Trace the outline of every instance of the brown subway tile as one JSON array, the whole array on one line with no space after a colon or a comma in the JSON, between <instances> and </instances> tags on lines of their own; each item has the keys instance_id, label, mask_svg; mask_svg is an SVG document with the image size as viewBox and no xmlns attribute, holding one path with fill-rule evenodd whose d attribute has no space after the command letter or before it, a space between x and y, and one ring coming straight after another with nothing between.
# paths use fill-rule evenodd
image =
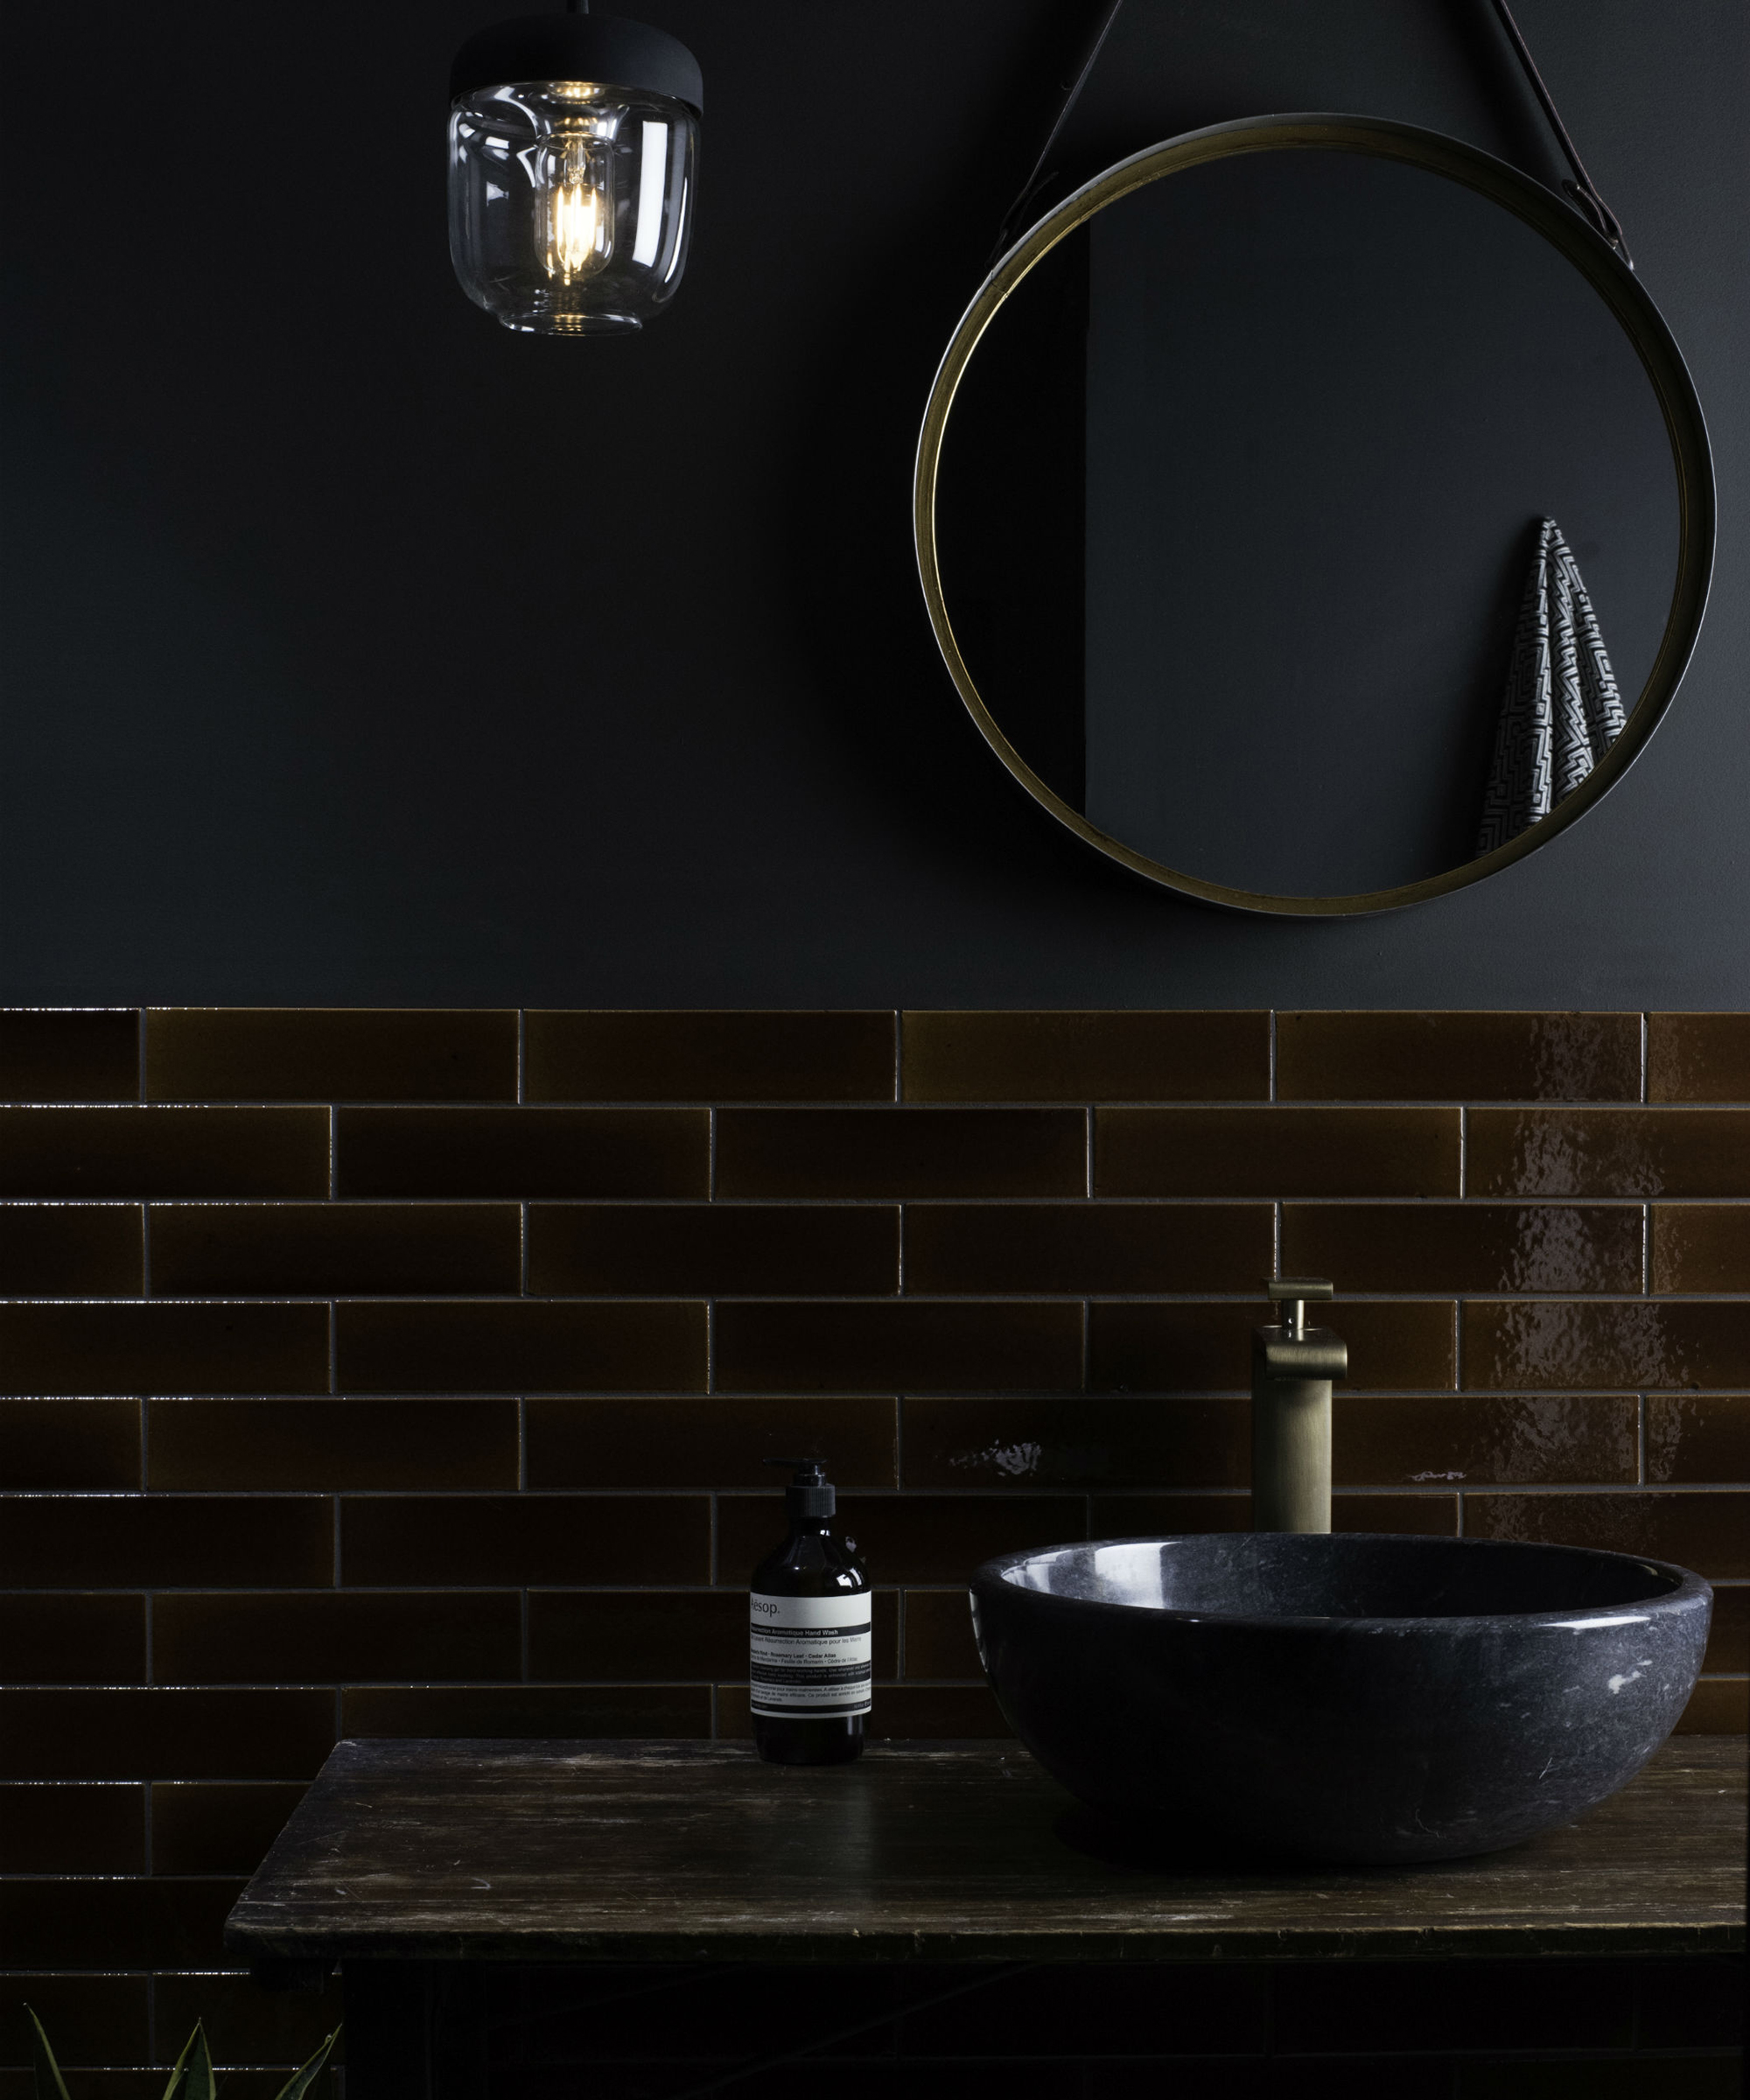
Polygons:
<instances>
[{"instance_id":1,"label":"brown subway tile","mask_svg":"<svg viewBox=\"0 0 1750 2100\"><path fill-rule=\"evenodd\" d=\"M148 2056L148 1979L144 1977L82 1975L58 1977L36 1974L6 1994L16 2001L0 2011L0 2066L20 2067L32 2063L32 2032L23 2007L25 1997L41 2020L65 2071L70 2067L142 2063ZM76 2093L81 2082L76 2071L69 2073L69 2084ZM34 2094L34 2081L22 2090Z\"/></svg>"},{"instance_id":2,"label":"brown subway tile","mask_svg":"<svg viewBox=\"0 0 1750 2100\"><path fill-rule=\"evenodd\" d=\"M256 1390L270 1393L326 1389L328 1382L328 1312L324 1306L253 1304L35 1304L0 1305L0 1393L51 1395Z\"/></svg>"},{"instance_id":3,"label":"brown subway tile","mask_svg":"<svg viewBox=\"0 0 1750 2100\"><path fill-rule=\"evenodd\" d=\"M128 1874L145 1872L145 1827L143 1789L138 1783L75 1785L6 1785L0 1788L0 1874Z\"/></svg>"},{"instance_id":4,"label":"brown subway tile","mask_svg":"<svg viewBox=\"0 0 1750 2100\"><path fill-rule=\"evenodd\" d=\"M1095 1194L1102 1196L1457 1196L1460 1193L1460 1112L1457 1109L1271 1107L1250 1109L1106 1109L1096 1111Z\"/></svg>"},{"instance_id":5,"label":"brown subway tile","mask_svg":"<svg viewBox=\"0 0 1750 2100\"><path fill-rule=\"evenodd\" d=\"M0 1945L29 1946L32 1960L46 1968L215 1968L227 1960L221 1932L225 1917L242 1892L242 1880L117 1880L0 1881Z\"/></svg>"},{"instance_id":6,"label":"brown subway tile","mask_svg":"<svg viewBox=\"0 0 1750 2100\"><path fill-rule=\"evenodd\" d=\"M205 2027L214 2063L285 2067L304 2063L338 2027L341 2032L329 2062L345 2062L344 1992L338 1975L330 1976L319 1990L279 1991L264 1988L247 1975L171 1975L155 1977L153 1985L159 2063L169 2064L199 2019ZM253 2098L265 2100L284 2083L284 2069L261 2075L269 2091ZM224 2090L229 2100L240 2078L235 2068L224 2074ZM319 2095L329 2082L326 2077L312 2089Z\"/></svg>"},{"instance_id":7,"label":"brown subway tile","mask_svg":"<svg viewBox=\"0 0 1750 2100\"><path fill-rule=\"evenodd\" d=\"M1412 1292L1640 1292L1642 1280L1642 1218L1639 1208L1433 1204L1283 1207L1281 1273L1331 1278L1340 1291Z\"/></svg>"},{"instance_id":8,"label":"brown subway tile","mask_svg":"<svg viewBox=\"0 0 1750 2100\"><path fill-rule=\"evenodd\" d=\"M705 1496L607 1496L514 1494L462 1498L352 1497L342 1505L342 1571L347 1585L391 1587L402 1585L701 1584L709 1580L710 1507Z\"/></svg>"},{"instance_id":9,"label":"brown subway tile","mask_svg":"<svg viewBox=\"0 0 1750 2100\"><path fill-rule=\"evenodd\" d=\"M398 1305L384 1302L343 1302L335 1310L337 1368L341 1389L361 1393L434 1393L481 1391L703 1390L706 1382L706 1319L702 1304L524 1301Z\"/></svg>"},{"instance_id":10,"label":"brown subway tile","mask_svg":"<svg viewBox=\"0 0 1750 2100\"><path fill-rule=\"evenodd\" d=\"M1283 1012L1277 1018L1277 1089L1283 1100L1378 1101L1639 1101L1641 1090L1641 1017L1637 1012Z\"/></svg>"},{"instance_id":11,"label":"brown subway tile","mask_svg":"<svg viewBox=\"0 0 1750 2100\"><path fill-rule=\"evenodd\" d=\"M949 1583L965 1581L981 1562L997 1554L1086 1536L1085 1501L1080 1496L976 1496L882 1497L850 1495L839 1499L840 1525L856 1539L874 1583ZM718 1502L718 1583L745 1586L755 1564L781 1540L785 1530L781 1500L774 1496L722 1496Z\"/></svg>"},{"instance_id":12,"label":"brown subway tile","mask_svg":"<svg viewBox=\"0 0 1750 2100\"><path fill-rule=\"evenodd\" d=\"M1012 1488L1018 1490L1117 1488L1134 1486L1226 1487L1242 1483L1249 1466L1249 1403L1235 1400L1138 1401L1083 1397L1034 1399L907 1398L903 1404L905 1485L907 1489Z\"/></svg>"},{"instance_id":13,"label":"brown subway tile","mask_svg":"<svg viewBox=\"0 0 1750 2100\"><path fill-rule=\"evenodd\" d=\"M125 1102L139 1099L139 1019L136 1010L0 1009L0 1100L24 1102Z\"/></svg>"},{"instance_id":14,"label":"brown subway tile","mask_svg":"<svg viewBox=\"0 0 1750 2100\"><path fill-rule=\"evenodd\" d=\"M0 1109L0 1197L17 1198L320 1197L328 1192L328 1112L319 1109L17 1108Z\"/></svg>"},{"instance_id":15,"label":"brown subway tile","mask_svg":"<svg viewBox=\"0 0 1750 2100\"><path fill-rule=\"evenodd\" d=\"M1654 1292L1737 1292L1750 1291L1750 1206L1732 1205L1655 1206L1652 1214L1651 1284Z\"/></svg>"},{"instance_id":16,"label":"brown subway tile","mask_svg":"<svg viewBox=\"0 0 1750 2100\"><path fill-rule=\"evenodd\" d=\"M248 1874L254 1872L304 1795L302 1785L257 1782L253 1783L165 1782L150 1788L153 1869L159 1874Z\"/></svg>"},{"instance_id":17,"label":"brown subway tile","mask_svg":"<svg viewBox=\"0 0 1750 2100\"><path fill-rule=\"evenodd\" d=\"M56 1496L10 1498L0 1530L0 1587L28 1588L202 1586L218 1584L291 1586L326 1585L332 1581L332 1521L330 1505L319 1497L280 1497Z\"/></svg>"},{"instance_id":18,"label":"brown subway tile","mask_svg":"<svg viewBox=\"0 0 1750 2100\"><path fill-rule=\"evenodd\" d=\"M1079 1196L1086 1194L1086 1116L1072 1110L893 1108L851 1110L725 1110L718 1114L716 1194L724 1197L783 1198Z\"/></svg>"},{"instance_id":19,"label":"brown subway tile","mask_svg":"<svg viewBox=\"0 0 1750 2100\"><path fill-rule=\"evenodd\" d=\"M1649 1395L1645 1401L1646 1479L1652 1484L1703 1484L1710 1482L1750 1482L1750 1395Z\"/></svg>"},{"instance_id":20,"label":"brown subway tile","mask_svg":"<svg viewBox=\"0 0 1750 2100\"><path fill-rule=\"evenodd\" d=\"M1265 1100L1270 1091L1270 1018L1267 1012L907 1012L904 1017L903 1094L915 1102L1031 1102Z\"/></svg>"},{"instance_id":21,"label":"brown subway tile","mask_svg":"<svg viewBox=\"0 0 1750 2100\"><path fill-rule=\"evenodd\" d=\"M0 1779L211 1778L307 1779L314 1775L334 1742L332 1692L321 1690L0 1690Z\"/></svg>"},{"instance_id":22,"label":"brown subway tile","mask_svg":"<svg viewBox=\"0 0 1750 2100\"><path fill-rule=\"evenodd\" d=\"M719 1679L746 1676L749 1613L745 1592L734 1591L535 1592L529 1598L529 1674L532 1679L670 1682L693 1678ZM897 1674L899 1606L892 1592L881 1592L872 1600L875 1675L878 1677Z\"/></svg>"},{"instance_id":23,"label":"brown subway tile","mask_svg":"<svg viewBox=\"0 0 1750 2100\"><path fill-rule=\"evenodd\" d=\"M709 1185L709 1114L701 1110L503 1108L436 1110L343 1109L337 1115L337 1193L346 1198L704 1198Z\"/></svg>"},{"instance_id":24,"label":"brown subway tile","mask_svg":"<svg viewBox=\"0 0 1750 2100\"><path fill-rule=\"evenodd\" d=\"M1081 1381L1082 1312L1079 1305L1001 1303L775 1304L730 1301L715 1309L715 1348L718 1383L726 1393L872 1391L900 1390L1029 1390L1077 1388Z\"/></svg>"},{"instance_id":25,"label":"brown subway tile","mask_svg":"<svg viewBox=\"0 0 1750 2100\"><path fill-rule=\"evenodd\" d=\"M1089 1308L1089 1387L1104 1392L1248 1390L1250 1380L1251 1329L1271 1317L1267 1302L1253 1304L1097 1303ZM1347 1301L1331 1308L1330 1324L1348 1345L1348 1390L1448 1389L1454 1383L1453 1309L1450 1303Z\"/></svg>"},{"instance_id":26,"label":"brown subway tile","mask_svg":"<svg viewBox=\"0 0 1750 2100\"><path fill-rule=\"evenodd\" d=\"M892 1012L529 1012L525 1018L525 1097L533 1102L629 1101L718 1102L891 1101L895 1083L895 1029Z\"/></svg>"},{"instance_id":27,"label":"brown subway tile","mask_svg":"<svg viewBox=\"0 0 1750 2100\"><path fill-rule=\"evenodd\" d=\"M878 1684L874 1689L872 1711L865 1725L869 1740L931 1742L1006 1738L1012 1734L993 1696L986 1687ZM718 1736L731 1740L746 1740L752 1735L746 1685L721 1684L717 1689ZM1005 2066L1004 2091L1014 2092L1012 2070ZM965 2091L965 2076L956 2072L952 2084L956 2091Z\"/></svg>"},{"instance_id":28,"label":"brown subway tile","mask_svg":"<svg viewBox=\"0 0 1750 2100\"><path fill-rule=\"evenodd\" d=\"M536 1686L515 1684L479 1689L375 1688L346 1690L342 1697L342 1731L346 1737L462 1737L542 1740L560 1739L706 1738L711 1733L711 1694L706 1685Z\"/></svg>"},{"instance_id":29,"label":"brown subway tile","mask_svg":"<svg viewBox=\"0 0 1750 2100\"><path fill-rule=\"evenodd\" d=\"M1750 1013L1655 1013L1648 1015L1648 1099L1654 1102L1750 1102Z\"/></svg>"},{"instance_id":30,"label":"brown subway tile","mask_svg":"<svg viewBox=\"0 0 1750 2100\"><path fill-rule=\"evenodd\" d=\"M1738 1585L1718 1584L1714 1587L1713 1615L1703 1670L1714 1673L1744 1674L1750 1671L1750 1584Z\"/></svg>"},{"instance_id":31,"label":"brown subway tile","mask_svg":"<svg viewBox=\"0 0 1750 2100\"><path fill-rule=\"evenodd\" d=\"M423 1203L394 1205L154 1206L150 1219L152 1291L158 1296L222 1294L377 1295L516 1294L521 1290L521 1212L514 1206L449 1206Z\"/></svg>"},{"instance_id":32,"label":"brown subway tile","mask_svg":"<svg viewBox=\"0 0 1750 2100\"><path fill-rule=\"evenodd\" d=\"M1249 1494L1096 1496L1090 1508L1090 1536L1096 1538L1178 1535L1250 1530L1250 1506ZM1458 1530L1458 1496L1453 1494L1338 1494L1333 1496L1333 1520L1335 1531L1410 1536L1456 1536Z\"/></svg>"},{"instance_id":33,"label":"brown subway tile","mask_svg":"<svg viewBox=\"0 0 1750 2100\"><path fill-rule=\"evenodd\" d=\"M1750 1577L1750 1492L1636 1494L1473 1494L1466 1497L1466 1529L1467 1536L1599 1548L1676 1563L1706 1576L1732 1579Z\"/></svg>"},{"instance_id":34,"label":"brown subway tile","mask_svg":"<svg viewBox=\"0 0 1750 2100\"><path fill-rule=\"evenodd\" d=\"M1701 1678L1676 1727L1676 1733L1741 1734L1750 1730L1750 1680L1740 1678ZM1726 2089L1722 2089L1720 2100L1726 2100Z\"/></svg>"},{"instance_id":35,"label":"brown subway tile","mask_svg":"<svg viewBox=\"0 0 1750 2100\"><path fill-rule=\"evenodd\" d=\"M1334 1468L1336 1480L1350 1487L1530 1485L1634 1484L1638 1469L1637 1403L1627 1396L1535 1395L1492 1397L1428 1395L1406 1399L1350 1395L1338 1389L1334 1414Z\"/></svg>"},{"instance_id":36,"label":"brown subway tile","mask_svg":"<svg viewBox=\"0 0 1750 2100\"><path fill-rule=\"evenodd\" d=\"M1602 1302L1544 1300L1499 1303L1469 1302L1461 1308L1466 1385L1474 1389L1663 1389L1698 1386L1750 1386L1750 1304L1714 1300Z\"/></svg>"},{"instance_id":37,"label":"brown subway tile","mask_svg":"<svg viewBox=\"0 0 1750 2100\"><path fill-rule=\"evenodd\" d=\"M145 1017L146 1095L152 1101L515 1101L517 1076L517 1016L513 1010L148 1009Z\"/></svg>"},{"instance_id":38,"label":"brown subway tile","mask_svg":"<svg viewBox=\"0 0 1750 2100\"><path fill-rule=\"evenodd\" d=\"M520 1673L520 1603L513 1593L470 1594L454 1591L405 1595L341 1593L332 1591L270 1595L171 1594L156 1599L153 1625L154 1679L165 1684L270 1684L401 1679L462 1682L514 1676Z\"/></svg>"},{"instance_id":39,"label":"brown subway tile","mask_svg":"<svg viewBox=\"0 0 1750 2100\"><path fill-rule=\"evenodd\" d=\"M1273 1221L1267 1206L1082 1203L1060 1205L913 1205L905 1218L906 1289L912 1292L962 1294L1043 1292L1053 1294L1254 1289L1272 1267Z\"/></svg>"},{"instance_id":40,"label":"brown subway tile","mask_svg":"<svg viewBox=\"0 0 1750 2100\"><path fill-rule=\"evenodd\" d=\"M711 1205L533 1206L528 1215L528 1289L536 1294L839 1295L892 1294L899 1287L899 1214L893 1207Z\"/></svg>"},{"instance_id":41,"label":"brown subway tile","mask_svg":"<svg viewBox=\"0 0 1750 2100\"><path fill-rule=\"evenodd\" d=\"M244 1401L153 1401L149 1409L151 1488L192 1491L514 1488L518 1474L517 1405L511 1400L351 1400Z\"/></svg>"},{"instance_id":42,"label":"brown subway tile","mask_svg":"<svg viewBox=\"0 0 1750 2100\"><path fill-rule=\"evenodd\" d=\"M525 1408L528 1488L539 1489L714 1488L766 1487L776 1477L763 1461L792 1454L822 1456L839 1487L897 1487L897 1404L892 1397L808 1397L804 1398L587 1399L530 1400Z\"/></svg>"},{"instance_id":43,"label":"brown subway tile","mask_svg":"<svg viewBox=\"0 0 1750 2100\"><path fill-rule=\"evenodd\" d=\"M0 1596L0 1682L14 1684L109 1684L144 1683L146 1675L145 1600L139 1595L27 1593Z\"/></svg>"},{"instance_id":44,"label":"brown subway tile","mask_svg":"<svg viewBox=\"0 0 1750 2100\"><path fill-rule=\"evenodd\" d=\"M0 1490L57 1489L137 1490L141 1486L141 1404L138 1400L71 1398L50 1400L0 1399Z\"/></svg>"},{"instance_id":45,"label":"brown subway tile","mask_svg":"<svg viewBox=\"0 0 1750 2100\"><path fill-rule=\"evenodd\" d=\"M1750 1193L1750 1114L1729 1109L1648 1109L1619 1110L1479 1110L1470 1112L1467 1144L1467 1189L1472 1195L1547 1197L1743 1196Z\"/></svg>"},{"instance_id":46,"label":"brown subway tile","mask_svg":"<svg viewBox=\"0 0 1750 2100\"><path fill-rule=\"evenodd\" d=\"M0 1297L115 1297L140 1295L144 1288L142 1211L136 1206L49 1204L0 1207Z\"/></svg>"},{"instance_id":47,"label":"brown subway tile","mask_svg":"<svg viewBox=\"0 0 1750 2100\"><path fill-rule=\"evenodd\" d=\"M903 1674L909 1679L981 1680L984 1675L972 1631L969 1592L964 1587L947 1590L908 1590L905 1594Z\"/></svg>"}]
</instances>

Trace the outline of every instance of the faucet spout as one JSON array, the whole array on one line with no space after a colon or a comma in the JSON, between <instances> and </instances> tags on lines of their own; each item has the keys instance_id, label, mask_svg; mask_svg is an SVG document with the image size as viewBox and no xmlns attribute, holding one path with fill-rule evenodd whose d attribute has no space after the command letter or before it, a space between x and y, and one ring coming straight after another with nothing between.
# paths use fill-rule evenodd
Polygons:
<instances>
[{"instance_id":1,"label":"faucet spout","mask_svg":"<svg viewBox=\"0 0 1750 2100\"><path fill-rule=\"evenodd\" d=\"M1252 1363L1252 1521L1254 1530L1329 1534L1331 1528L1332 1382L1347 1377L1347 1345L1329 1329L1306 1326L1305 1314L1308 1301L1331 1300L1334 1286L1324 1279L1277 1278L1265 1280L1266 1294L1281 1307L1280 1322L1254 1328Z\"/></svg>"}]
</instances>

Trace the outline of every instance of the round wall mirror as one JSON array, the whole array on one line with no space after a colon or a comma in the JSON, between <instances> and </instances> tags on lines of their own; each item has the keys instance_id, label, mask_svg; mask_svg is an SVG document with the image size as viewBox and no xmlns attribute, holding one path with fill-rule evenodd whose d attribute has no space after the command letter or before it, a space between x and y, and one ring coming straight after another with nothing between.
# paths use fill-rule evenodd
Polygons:
<instances>
[{"instance_id":1,"label":"round wall mirror","mask_svg":"<svg viewBox=\"0 0 1750 2100\"><path fill-rule=\"evenodd\" d=\"M1622 775L1670 700L1698 634L1711 570L1714 502L1704 423L1678 350L1633 272L1558 197L1500 161L1441 136L1370 118L1280 116L1213 127L1138 154L1082 188L1003 257L957 328L935 381L919 452L915 522L920 573L939 642L964 702L997 753L1039 802L1090 844L1162 885L1234 908L1308 917L1380 911L1428 898L1498 871L1572 823Z\"/></svg>"}]
</instances>

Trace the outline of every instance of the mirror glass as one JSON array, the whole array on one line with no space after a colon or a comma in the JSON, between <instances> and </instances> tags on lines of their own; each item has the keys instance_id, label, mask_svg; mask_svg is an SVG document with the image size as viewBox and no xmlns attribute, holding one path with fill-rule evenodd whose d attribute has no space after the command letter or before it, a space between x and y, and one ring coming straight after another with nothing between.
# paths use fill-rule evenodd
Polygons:
<instances>
[{"instance_id":1,"label":"mirror glass","mask_svg":"<svg viewBox=\"0 0 1750 2100\"><path fill-rule=\"evenodd\" d=\"M1522 722L1502 744L1503 703L1537 684L1522 621L1533 578L1552 634L1546 662L1559 718L1565 668L1596 757L1636 706L1671 610L1679 548L1679 485L1660 402L1633 343L1600 294L1549 239L1488 197L1425 168L1355 151L1252 150L1166 174L1110 204L1042 258L997 311L965 369L945 425L936 488L935 544L946 612L970 677L1001 732L1042 781L1098 830L1169 868L1240 890L1315 899L1376 892L1436 877L1477 858L1492 779L1536 760ZM1577 779L1592 760L1560 745L1554 763Z\"/></svg>"}]
</instances>

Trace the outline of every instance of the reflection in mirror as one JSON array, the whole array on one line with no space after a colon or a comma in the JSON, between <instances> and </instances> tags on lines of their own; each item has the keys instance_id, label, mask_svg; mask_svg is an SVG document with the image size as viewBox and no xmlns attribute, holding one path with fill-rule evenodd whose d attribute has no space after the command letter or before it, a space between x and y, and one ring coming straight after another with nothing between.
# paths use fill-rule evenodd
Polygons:
<instances>
[{"instance_id":1,"label":"reflection in mirror","mask_svg":"<svg viewBox=\"0 0 1750 2100\"><path fill-rule=\"evenodd\" d=\"M1233 888L1302 897L1353 896L1442 874L1545 812L1608 746L1655 663L1677 573L1679 488L1660 404L1632 342L1598 293L1550 241L1490 199L1421 167L1339 150L1247 152L1168 174L1117 200L1052 249L998 311L963 374L943 438L934 524L947 612L971 676L1000 730L1046 784L1102 832L1170 868Z\"/></svg>"}]
</instances>

